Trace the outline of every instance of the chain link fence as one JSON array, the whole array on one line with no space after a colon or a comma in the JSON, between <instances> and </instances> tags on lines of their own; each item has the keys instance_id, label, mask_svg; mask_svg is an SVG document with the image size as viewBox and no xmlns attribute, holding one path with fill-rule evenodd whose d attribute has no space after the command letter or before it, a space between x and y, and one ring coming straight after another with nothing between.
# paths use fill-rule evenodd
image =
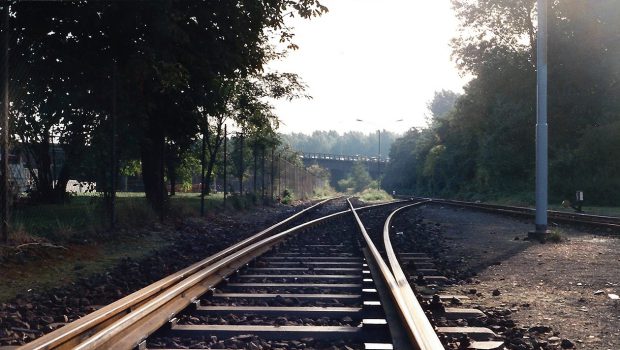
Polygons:
<instances>
[{"instance_id":1,"label":"chain link fence","mask_svg":"<svg viewBox=\"0 0 620 350\"><path fill-rule=\"evenodd\" d=\"M280 153L259 151L254 154L254 161L247 166L242 176L227 171L224 178L223 170L219 172L210 186L216 191L228 194L252 194L258 197L278 201L296 199L307 199L313 196L317 190L327 186L327 180L305 168L302 163L294 163L294 156L286 157Z\"/></svg>"}]
</instances>

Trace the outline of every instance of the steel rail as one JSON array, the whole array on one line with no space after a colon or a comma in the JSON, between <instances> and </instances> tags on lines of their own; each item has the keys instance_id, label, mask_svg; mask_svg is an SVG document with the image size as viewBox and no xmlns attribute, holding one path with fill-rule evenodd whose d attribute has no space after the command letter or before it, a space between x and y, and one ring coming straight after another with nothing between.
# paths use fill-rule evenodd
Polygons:
<instances>
[{"instance_id":1,"label":"steel rail","mask_svg":"<svg viewBox=\"0 0 620 350\"><path fill-rule=\"evenodd\" d=\"M199 271L186 279L185 279L119 320L110 325L100 332L92 336L85 341L74 348L76 350L99 349L106 349L113 345L117 344L115 338L122 337L124 331L175 298L182 296L188 301L187 305L200 295L184 295L186 291L208 277L216 273L228 265L235 262L241 258L255 257L255 253L265 247L273 245L291 233L296 232L340 215L339 213L335 213L316 219L312 220L264 239L223 258ZM141 338L160 327L158 325L152 329L145 329L140 336ZM137 346L142 339L136 339L131 341L133 346Z\"/></svg>"},{"instance_id":2,"label":"steel rail","mask_svg":"<svg viewBox=\"0 0 620 350\"><path fill-rule=\"evenodd\" d=\"M106 334L121 321L125 325L131 324L130 320L135 323L141 320L135 317L138 310L143 310L145 306L150 306L149 311L141 315L147 315L153 311L154 300L162 296L167 300L175 293L168 293L173 290L180 293L195 285L210 274L204 271L218 272L209 264L216 264L222 268L224 260L229 263L246 253L265 245L280 237L332 218L344 215L351 210L346 210L325 216L294 227L274 236L264 239L269 232L307 211L334 198L331 198L321 202L232 246L159 281L152 284L117 301L58 329L19 348L24 350L41 349L76 348L87 342L91 344L98 344L105 339L111 339ZM357 211L362 211L382 206L404 203L409 200L391 201L353 209ZM123 331L119 328L113 328L117 331ZM181 310L182 308L171 313L173 314ZM158 305L162 306L160 298ZM183 283L181 288L179 283Z\"/></svg>"},{"instance_id":3,"label":"steel rail","mask_svg":"<svg viewBox=\"0 0 620 350\"><path fill-rule=\"evenodd\" d=\"M96 327L130 312L132 308L136 307L180 281L193 274L208 265L259 240L279 227L336 198L328 198L313 205L265 229L254 235L239 242L188 267L143 288L106 306L60 328L19 348L24 350L39 349L52 349L77 338L81 338L84 333L92 330Z\"/></svg>"},{"instance_id":4,"label":"steel rail","mask_svg":"<svg viewBox=\"0 0 620 350\"><path fill-rule=\"evenodd\" d=\"M620 227L620 217L565 212L553 210L548 210L549 218L558 221L583 223L619 229ZM432 202L437 203L457 206L474 208L486 210L494 212L499 212L509 214L521 215L530 217L535 215L535 211L533 208L514 206L501 205L482 203L478 203L462 201L441 199L431 199Z\"/></svg>"},{"instance_id":5,"label":"steel rail","mask_svg":"<svg viewBox=\"0 0 620 350\"><path fill-rule=\"evenodd\" d=\"M148 335L160 327L160 323L149 322L142 320L174 299L182 296L185 302L173 312L176 314L186 307L191 301L199 297L200 292L193 295L186 293L190 288L196 285L206 278L216 273L226 266L244 258L254 258L261 255L266 248L271 246L292 233L308 228L326 221L346 214L349 210L345 210L312 220L266 238L249 246L210 265L177 284L172 288L154 298L136 310L110 325L100 332L92 336L78 346L73 348L77 350L106 349L113 345L121 345L120 348L135 347ZM140 322L144 323L147 328L129 334L130 339L122 339L125 330L129 329ZM374 208L395 203L391 202L358 208L358 210Z\"/></svg>"},{"instance_id":6,"label":"steel rail","mask_svg":"<svg viewBox=\"0 0 620 350\"><path fill-rule=\"evenodd\" d=\"M401 207L392 212L385 221L383 232L383 239L387 257L398 288L403 297L406 307L406 311L413 319L416 330L414 334L416 342L421 350L439 350L444 348L433 327L426 316L413 291L400 265L390 240L389 231L393 217L399 212L404 209L428 203L429 200L412 204Z\"/></svg>"},{"instance_id":7,"label":"steel rail","mask_svg":"<svg viewBox=\"0 0 620 350\"><path fill-rule=\"evenodd\" d=\"M410 310L408 298L410 297L399 284L380 254L378 250L370 237L350 201L347 199L348 203L370 253L380 272L382 278L388 287L390 295L396 306L398 315L404 324L412 347L422 350L442 350L444 348L425 316L423 310ZM420 314L425 319L432 332L432 336L427 329L427 325L420 325Z\"/></svg>"}]
</instances>

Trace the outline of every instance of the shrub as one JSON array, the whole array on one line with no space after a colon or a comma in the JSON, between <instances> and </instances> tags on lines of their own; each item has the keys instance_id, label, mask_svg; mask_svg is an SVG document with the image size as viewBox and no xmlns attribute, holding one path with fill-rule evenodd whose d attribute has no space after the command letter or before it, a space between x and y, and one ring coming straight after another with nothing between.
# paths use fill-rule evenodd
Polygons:
<instances>
[{"instance_id":1,"label":"shrub","mask_svg":"<svg viewBox=\"0 0 620 350\"><path fill-rule=\"evenodd\" d=\"M289 204L293 202L294 198L294 194L288 189L284 189L281 200L281 203L285 204Z\"/></svg>"},{"instance_id":2,"label":"shrub","mask_svg":"<svg viewBox=\"0 0 620 350\"><path fill-rule=\"evenodd\" d=\"M367 202L378 201L387 201L392 200L392 196L383 190L371 188L363 190L359 195L360 200Z\"/></svg>"},{"instance_id":3,"label":"shrub","mask_svg":"<svg viewBox=\"0 0 620 350\"><path fill-rule=\"evenodd\" d=\"M561 231L558 229L552 229L549 234L546 238L547 241L554 243L559 243L563 241L563 239Z\"/></svg>"}]
</instances>

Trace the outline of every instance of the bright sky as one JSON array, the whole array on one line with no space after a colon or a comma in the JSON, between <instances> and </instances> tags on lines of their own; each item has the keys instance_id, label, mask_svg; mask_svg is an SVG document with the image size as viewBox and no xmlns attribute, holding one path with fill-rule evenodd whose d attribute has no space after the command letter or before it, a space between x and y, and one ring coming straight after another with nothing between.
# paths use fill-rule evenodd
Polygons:
<instances>
[{"instance_id":1,"label":"bright sky","mask_svg":"<svg viewBox=\"0 0 620 350\"><path fill-rule=\"evenodd\" d=\"M456 33L457 23L448 0L325 0L321 3L329 8L329 12L321 17L310 20L294 19L289 23L295 27L294 42L300 46L300 50L292 51L286 59L271 63L269 69L299 74L309 88L307 92L312 96L312 100L275 101L276 112L283 122L280 131L310 133L315 130L336 130L340 132L351 130L370 132L379 128L402 132L413 126L426 126L425 116L429 113L426 106L436 90L445 89L461 92L466 79L460 77L450 57L449 41ZM363 123L355 120L362 119Z\"/></svg>"}]
</instances>

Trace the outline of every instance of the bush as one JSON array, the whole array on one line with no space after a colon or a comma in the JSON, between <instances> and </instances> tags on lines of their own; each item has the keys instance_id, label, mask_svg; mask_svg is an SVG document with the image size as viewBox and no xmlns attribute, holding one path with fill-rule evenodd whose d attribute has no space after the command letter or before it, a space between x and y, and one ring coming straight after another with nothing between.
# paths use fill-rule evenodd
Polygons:
<instances>
[{"instance_id":1,"label":"bush","mask_svg":"<svg viewBox=\"0 0 620 350\"><path fill-rule=\"evenodd\" d=\"M290 204L293 202L294 198L294 194L290 190L285 188L282 195L281 202L281 203L286 204Z\"/></svg>"},{"instance_id":2,"label":"bush","mask_svg":"<svg viewBox=\"0 0 620 350\"><path fill-rule=\"evenodd\" d=\"M319 188L315 188L313 191L313 196L316 198L325 198L334 196L336 193L333 188L329 187L331 186L326 185L326 186Z\"/></svg>"},{"instance_id":3,"label":"bush","mask_svg":"<svg viewBox=\"0 0 620 350\"><path fill-rule=\"evenodd\" d=\"M339 190L348 192L352 190L356 192L360 192L367 188L372 187L378 187L377 182L372 180L364 164L360 162L356 162L353 166L347 178L338 181Z\"/></svg>"},{"instance_id":4,"label":"bush","mask_svg":"<svg viewBox=\"0 0 620 350\"><path fill-rule=\"evenodd\" d=\"M358 195L360 199L361 200L366 202L381 201L387 201L392 200L392 196L383 190L379 189L370 188L363 191Z\"/></svg>"}]
</instances>

